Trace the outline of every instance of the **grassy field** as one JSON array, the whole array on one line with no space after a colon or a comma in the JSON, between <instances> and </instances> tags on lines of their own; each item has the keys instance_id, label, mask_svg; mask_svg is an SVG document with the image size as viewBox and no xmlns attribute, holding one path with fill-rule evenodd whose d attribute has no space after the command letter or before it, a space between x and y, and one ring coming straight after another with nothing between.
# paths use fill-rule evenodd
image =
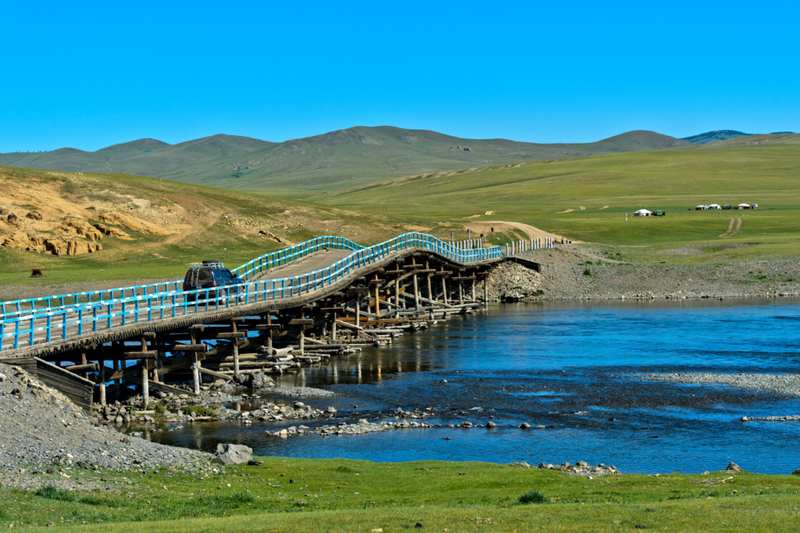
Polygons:
<instances>
[{"instance_id":1,"label":"grassy field","mask_svg":"<svg viewBox=\"0 0 800 533\"><path fill-rule=\"evenodd\" d=\"M179 279L189 263L211 258L236 266L258 255L320 235L342 235L363 244L372 244L410 230L429 232L446 239L454 232L456 240L466 238L465 223L480 221L509 221L525 223L579 241L625 248L625 259L684 263L800 256L800 135L748 136L694 148L632 152L566 160L518 163L417 175L314 195L300 188L281 190L281 197L183 184L166 180L110 174L84 174L0 167L0 204L18 213L27 227L13 227L0 221L0 237L22 230L56 234L58 220L73 212L93 222L100 211L119 212L174 230L165 236L128 230L134 240L103 239L103 251L71 258L0 248L0 267L5 272L0 284L49 285L70 282L143 279ZM758 203L762 209L743 211L693 211L695 204L735 204ZM525 236L520 230L506 229L488 237L486 242L499 245ZM48 227L37 229L23 214L34 209L44 213ZM633 211L642 208L666 210L666 217L632 217ZM45 279L30 279L31 268L44 269Z\"/></svg>"},{"instance_id":2,"label":"grassy field","mask_svg":"<svg viewBox=\"0 0 800 533\"><path fill-rule=\"evenodd\" d=\"M18 215L20 223L13 225L0 221L0 239L17 232L56 236L61 235L60 222L68 213L76 214L93 224L102 212L122 214L157 230L156 235L147 231L123 228L133 240L123 240L107 237L100 241L103 251L75 256L55 256L0 247L0 268L4 272L0 284L48 285L69 282L142 279L182 279L189 263L209 259L218 259L230 266L237 266L264 253L321 235L342 235L367 243L378 242L408 230L403 223L389 216L365 214L316 204L149 178L108 174L83 174L0 167L0 204ZM24 217L29 211L37 211L45 217L39 222ZM31 268L43 269L45 278L30 279Z\"/></svg>"},{"instance_id":3,"label":"grassy field","mask_svg":"<svg viewBox=\"0 0 800 533\"><path fill-rule=\"evenodd\" d=\"M440 531L615 531L642 528L675 531L793 531L800 511L800 478L796 476L773 476L719 472L698 475L604 476L591 479L550 471L485 463L416 462L393 464L341 459L319 460L265 458L262 466L226 467L225 473L203 478L167 471L125 475L69 469L63 473L84 484L102 478L111 491L70 492L45 488L31 491L0 489L4 505L0 513L0 526L17 528L52 523L59 529L110 531L245 531L262 530L296 532L313 531L400 531L408 527Z\"/></svg>"},{"instance_id":4,"label":"grassy field","mask_svg":"<svg viewBox=\"0 0 800 533\"><path fill-rule=\"evenodd\" d=\"M720 249L711 258L743 258L800 254L800 135L748 136L690 149L633 152L560 161L516 163L487 168L424 174L381 182L309 198L326 204L401 217L418 217L446 223L492 220L523 222L576 240L620 246L642 247L642 258L654 259L673 249L689 245L716 246ZM761 209L749 211L694 211L694 205L714 203L736 205L758 203ZM666 210L666 217L633 217L633 212L641 208ZM740 232L721 238L732 219L742 218ZM688 262L693 256L670 256Z\"/></svg>"}]
</instances>

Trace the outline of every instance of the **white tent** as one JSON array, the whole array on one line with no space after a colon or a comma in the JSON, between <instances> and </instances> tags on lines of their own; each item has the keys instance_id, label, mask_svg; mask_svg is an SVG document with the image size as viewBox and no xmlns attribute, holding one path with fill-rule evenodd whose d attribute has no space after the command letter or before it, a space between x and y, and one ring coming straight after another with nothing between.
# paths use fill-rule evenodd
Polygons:
<instances>
[{"instance_id":1,"label":"white tent","mask_svg":"<svg viewBox=\"0 0 800 533\"><path fill-rule=\"evenodd\" d=\"M707 206L707 209L721 209L721 206L717 204L711 204Z\"/></svg>"},{"instance_id":2,"label":"white tent","mask_svg":"<svg viewBox=\"0 0 800 533\"><path fill-rule=\"evenodd\" d=\"M641 209L635 212L634 211L634 216L651 216L652 214L652 212L646 209Z\"/></svg>"},{"instance_id":3,"label":"white tent","mask_svg":"<svg viewBox=\"0 0 800 533\"><path fill-rule=\"evenodd\" d=\"M696 206L695 210L706 210L707 208L706 206L701 204L701 205Z\"/></svg>"},{"instance_id":4,"label":"white tent","mask_svg":"<svg viewBox=\"0 0 800 533\"><path fill-rule=\"evenodd\" d=\"M742 209L750 209L751 206L750 205L745 203L742 203L738 205L737 208Z\"/></svg>"}]
</instances>

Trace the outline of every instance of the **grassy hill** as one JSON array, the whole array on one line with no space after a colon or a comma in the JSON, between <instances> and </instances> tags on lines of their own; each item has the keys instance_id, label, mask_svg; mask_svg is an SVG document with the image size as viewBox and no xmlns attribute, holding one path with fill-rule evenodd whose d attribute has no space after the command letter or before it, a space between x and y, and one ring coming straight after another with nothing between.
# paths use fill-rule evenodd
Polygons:
<instances>
[{"instance_id":1,"label":"grassy hill","mask_svg":"<svg viewBox=\"0 0 800 533\"><path fill-rule=\"evenodd\" d=\"M244 137L219 134L209 137L172 145L153 139L143 139L104 148L95 152L87 152L71 148L64 148L50 152L32 153L10 153L0 154L0 165L27 168L59 170L75 172L111 173L157 177L185 166L215 160L237 154L253 151L274 144L265 141Z\"/></svg>"},{"instance_id":2,"label":"grassy hill","mask_svg":"<svg viewBox=\"0 0 800 533\"><path fill-rule=\"evenodd\" d=\"M219 135L172 146L152 139L144 139L89 152L66 148L46 153L0 154L0 165L82 172L103 172L150 176L197 184L243 190L266 190L296 197L308 194L299 191L336 190L385 178L425 172L476 167L515 161L561 159L639 150L661 149L693 146L689 142L647 131L633 131L593 143L575 144L536 144L497 139L480 140L459 138L423 130L408 130L386 126L373 128L357 127L275 144L243 137Z\"/></svg>"},{"instance_id":3,"label":"grassy hill","mask_svg":"<svg viewBox=\"0 0 800 533\"><path fill-rule=\"evenodd\" d=\"M709 144L728 139L741 137L751 135L746 133L733 130L716 130L684 138L682 139L697 144Z\"/></svg>"},{"instance_id":4,"label":"grassy hill","mask_svg":"<svg viewBox=\"0 0 800 533\"><path fill-rule=\"evenodd\" d=\"M641 253L654 255L689 244L714 244L719 257L742 257L762 254L793 255L799 253L800 227L800 134L788 135L756 135L723 141L689 150L640 151L562 161L525 162L454 171L427 173L370 184L310 198L333 205L394 216L426 218L442 222L514 221L525 223L578 240L641 247ZM690 211L695 205L712 203L736 205L743 202L758 204L763 208L755 211ZM661 218L624 218L640 208L667 210L668 216ZM735 236L721 237L732 219L743 218L741 229Z\"/></svg>"},{"instance_id":5,"label":"grassy hill","mask_svg":"<svg viewBox=\"0 0 800 533\"><path fill-rule=\"evenodd\" d=\"M320 235L342 235L364 243L375 243L408 230L407 226L389 217L363 214L331 207L151 178L111 174L88 174L0 167L0 206L19 220L9 224L8 213L0 217L0 244L10 235L19 234L59 237L65 234L64 220L73 219L112 226L129 235L131 239L106 236L99 241L103 249L94 253L71 256L60 256L0 247L0 267L5 272L0 283L48 284L66 282L145 278L177 279L183 276L189 263L211 258L235 266L264 253ZM33 281L29 278L32 267L44 270L46 279ZM26 217L31 211L40 214L41 220Z\"/></svg>"}]
</instances>

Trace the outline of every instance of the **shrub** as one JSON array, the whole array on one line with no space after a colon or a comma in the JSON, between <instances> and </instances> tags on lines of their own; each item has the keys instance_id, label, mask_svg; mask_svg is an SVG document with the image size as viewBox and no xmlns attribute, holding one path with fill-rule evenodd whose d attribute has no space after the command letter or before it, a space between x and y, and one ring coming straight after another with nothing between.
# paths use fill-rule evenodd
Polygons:
<instances>
[{"instance_id":1,"label":"shrub","mask_svg":"<svg viewBox=\"0 0 800 533\"><path fill-rule=\"evenodd\" d=\"M589 268L585 268L587 269L584 269L583 274L585 276L592 276L592 273L590 269Z\"/></svg>"},{"instance_id":2,"label":"shrub","mask_svg":"<svg viewBox=\"0 0 800 533\"><path fill-rule=\"evenodd\" d=\"M202 405L199 405L186 408L184 412L187 416L193 414L196 416L214 416L215 412L214 408L210 408Z\"/></svg>"},{"instance_id":3,"label":"shrub","mask_svg":"<svg viewBox=\"0 0 800 533\"><path fill-rule=\"evenodd\" d=\"M538 491L534 490L535 491L529 491L521 495L518 500L520 504L530 504L534 503L539 504L547 502L547 498Z\"/></svg>"},{"instance_id":4,"label":"shrub","mask_svg":"<svg viewBox=\"0 0 800 533\"><path fill-rule=\"evenodd\" d=\"M155 407L155 411L160 414L162 414L166 411L166 407L162 405L156 405Z\"/></svg>"},{"instance_id":5,"label":"shrub","mask_svg":"<svg viewBox=\"0 0 800 533\"><path fill-rule=\"evenodd\" d=\"M34 492L35 495L48 499L62 501L74 501L76 496L65 490L59 489L52 485L47 485L42 487L41 487Z\"/></svg>"}]
</instances>

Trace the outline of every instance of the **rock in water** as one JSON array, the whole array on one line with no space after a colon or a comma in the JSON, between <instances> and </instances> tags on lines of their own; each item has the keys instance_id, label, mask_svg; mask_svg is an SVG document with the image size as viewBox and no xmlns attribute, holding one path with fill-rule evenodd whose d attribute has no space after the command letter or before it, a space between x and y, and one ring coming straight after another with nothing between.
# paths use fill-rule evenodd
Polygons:
<instances>
[{"instance_id":1,"label":"rock in water","mask_svg":"<svg viewBox=\"0 0 800 533\"><path fill-rule=\"evenodd\" d=\"M734 462L732 462L727 466L725 471L731 473L742 473L742 469Z\"/></svg>"},{"instance_id":2,"label":"rock in water","mask_svg":"<svg viewBox=\"0 0 800 533\"><path fill-rule=\"evenodd\" d=\"M244 445L226 444L218 444L216 452L213 459L215 461L227 465L245 463L249 462L252 458L252 449Z\"/></svg>"}]
</instances>

